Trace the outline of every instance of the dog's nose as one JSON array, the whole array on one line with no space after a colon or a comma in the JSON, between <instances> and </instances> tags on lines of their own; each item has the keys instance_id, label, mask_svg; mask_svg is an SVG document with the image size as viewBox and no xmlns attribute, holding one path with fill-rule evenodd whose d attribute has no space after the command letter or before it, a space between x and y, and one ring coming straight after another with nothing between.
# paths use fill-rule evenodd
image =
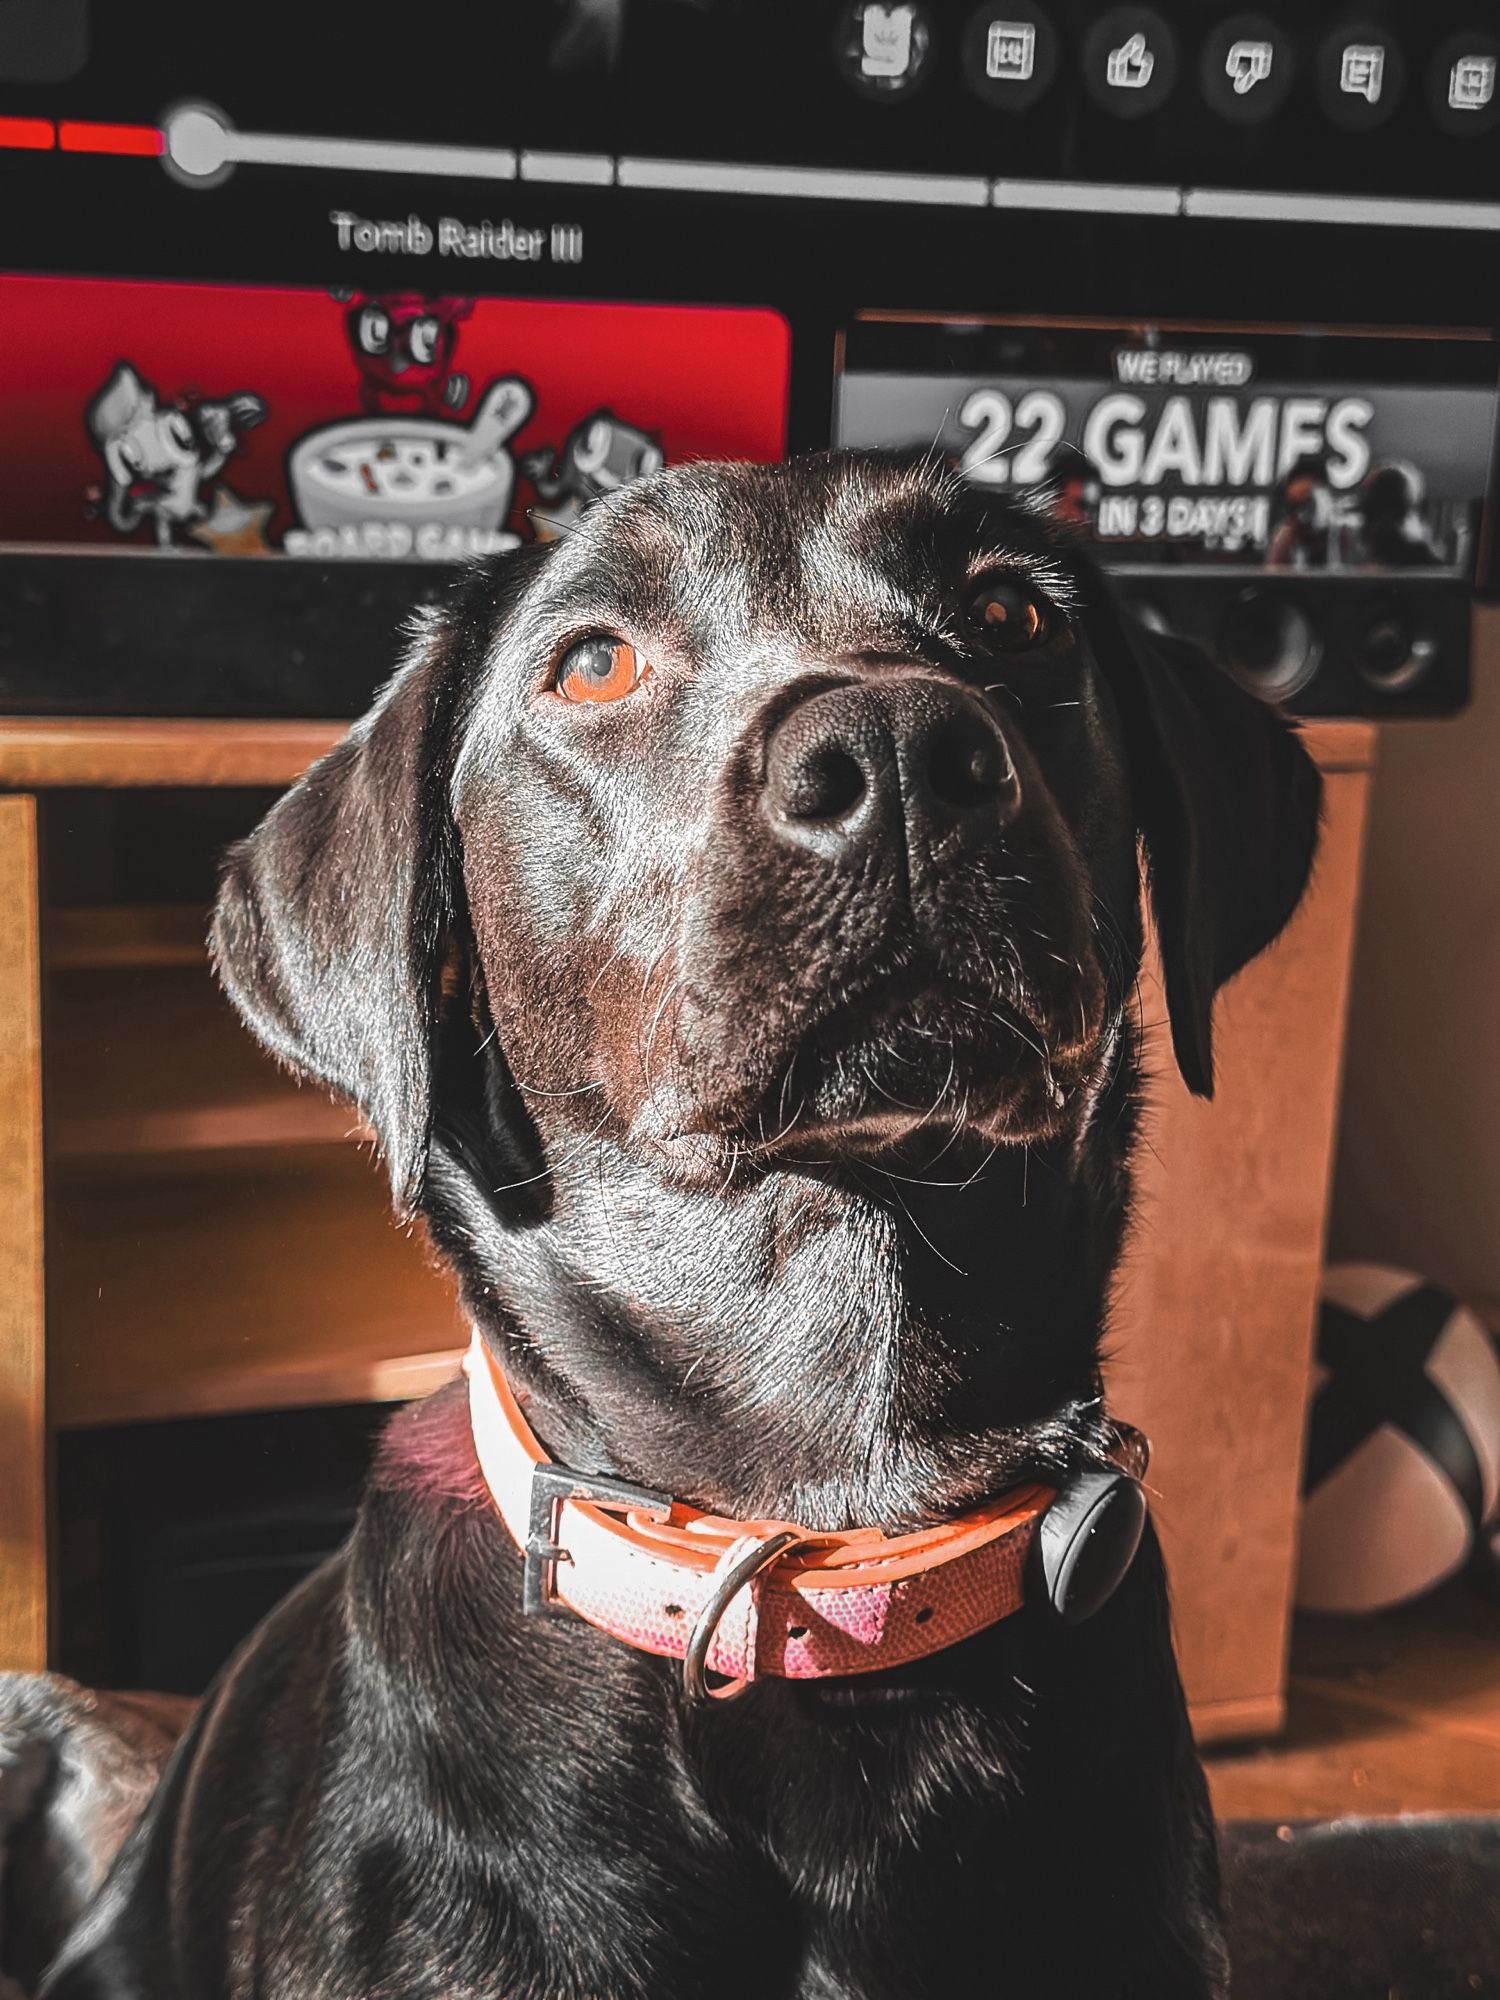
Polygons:
<instances>
[{"instance_id":1,"label":"dog's nose","mask_svg":"<svg viewBox=\"0 0 1500 2000\"><path fill-rule=\"evenodd\" d=\"M890 840L916 840L930 848L952 837L994 831L1014 817L1021 803L1021 786L999 723L975 696L929 676L880 685L847 685L811 694L778 720L767 743L764 805L773 828L785 839L838 861Z\"/></svg>"}]
</instances>

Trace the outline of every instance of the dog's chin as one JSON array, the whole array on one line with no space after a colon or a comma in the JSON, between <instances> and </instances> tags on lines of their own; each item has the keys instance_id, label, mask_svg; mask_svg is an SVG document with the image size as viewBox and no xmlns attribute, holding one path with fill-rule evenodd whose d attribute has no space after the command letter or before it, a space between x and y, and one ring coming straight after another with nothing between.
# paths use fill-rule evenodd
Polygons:
<instances>
[{"instance_id":1,"label":"dog's chin","mask_svg":"<svg viewBox=\"0 0 1500 2000\"><path fill-rule=\"evenodd\" d=\"M1032 1145L1057 1138L1075 1126L1097 1066L1098 1038L1092 1033L1073 1043L1051 1036L1018 1009L989 995L981 1001L948 993L922 993L913 998L834 1009L800 1038L768 1055L762 1046L741 1066L725 1062L688 1093L658 1094L635 1130L682 1178L707 1179L739 1166L746 1170L867 1164L922 1177L963 1178L1003 1146Z\"/></svg>"},{"instance_id":2,"label":"dog's chin","mask_svg":"<svg viewBox=\"0 0 1500 2000\"><path fill-rule=\"evenodd\" d=\"M1089 1040L1076 1047L1007 998L933 986L836 1009L800 1043L754 1119L754 1142L761 1157L772 1159L823 1155L839 1159L899 1159L914 1169L939 1156L955 1166L969 1149L1033 1143L1056 1136L1069 1122L1070 1097L1088 1066Z\"/></svg>"},{"instance_id":3,"label":"dog's chin","mask_svg":"<svg viewBox=\"0 0 1500 2000\"><path fill-rule=\"evenodd\" d=\"M920 1174L943 1168L945 1175L961 1174L1000 1145L1035 1143L1055 1136L1066 1124L1067 1094L1044 1062L1009 1061L985 1068L956 1057L938 1077L923 1077L881 1061L884 1050L845 1051L847 1059L815 1074L792 1114L776 1125L769 1106L741 1142L761 1163L865 1162Z\"/></svg>"}]
</instances>

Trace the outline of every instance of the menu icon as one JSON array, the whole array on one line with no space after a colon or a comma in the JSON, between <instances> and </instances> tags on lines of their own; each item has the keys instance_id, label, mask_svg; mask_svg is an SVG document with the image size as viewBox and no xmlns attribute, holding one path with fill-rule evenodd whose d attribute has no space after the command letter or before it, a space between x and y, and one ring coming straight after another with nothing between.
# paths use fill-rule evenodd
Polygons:
<instances>
[{"instance_id":1,"label":"menu icon","mask_svg":"<svg viewBox=\"0 0 1500 2000\"><path fill-rule=\"evenodd\" d=\"M1045 10L1014 0L1003 14L996 11L993 4L980 6L968 17L961 43L962 76L971 92L987 104L1011 112L1024 111L1044 94L1055 77L1059 52L1057 34Z\"/></svg>"},{"instance_id":2,"label":"menu icon","mask_svg":"<svg viewBox=\"0 0 1500 2000\"><path fill-rule=\"evenodd\" d=\"M1362 97L1369 105L1378 104L1384 84L1385 52L1382 46L1354 42L1341 50L1339 88L1346 95Z\"/></svg>"},{"instance_id":3,"label":"menu icon","mask_svg":"<svg viewBox=\"0 0 1500 2000\"><path fill-rule=\"evenodd\" d=\"M1143 33L1138 32L1128 37L1124 43L1109 52L1106 63L1106 83L1110 89L1143 89L1148 86L1154 72L1156 59Z\"/></svg>"},{"instance_id":4,"label":"menu icon","mask_svg":"<svg viewBox=\"0 0 1500 2000\"><path fill-rule=\"evenodd\" d=\"M1225 69L1236 95L1243 96L1256 86L1270 78L1274 63L1274 51L1271 43L1261 40L1254 41L1241 39L1232 44L1226 56Z\"/></svg>"},{"instance_id":5,"label":"menu icon","mask_svg":"<svg viewBox=\"0 0 1500 2000\"><path fill-rule=\"evenodd\" d=\"M1461 57L1451 66L1447 100L1450 108L1459 111L1481 111L1494 101L1497 69L1496 57L1470 53Z\"/></svg>"},{"instance_id":6,"label":"menu icon","mask_svg":"<svg viewBox=\"0 0 1500 2000\"><path fill-rule=\"evenodd\" d=\"M1212 108L1236 124L1255 124L1271 119L1285 101L1293 80L1294 57L1289 39L1276 22L1260 14L1236 14L1209 33L1204 44L1200 69L1201 89Z\"/></svg>"},{"instance_id":7,"label":"menu icon","mask_svg":"<svg viewBox=\"0 0 1500 2000\"><path fill-rule=\"evenodd\" d=\"M1166 21L1151 8L1137 6L1122 6L1110 9L1096 21L1086 37L1084 47L1084 78L1091 95L1105 108L1118 117L1135 118L1155 110L1171 93L1177 74L1175 42Z\"/></svg>"},{"instance_id":8,"label":"menu icon","mask_svg":"<svg viewBox=\"0 0 1500 2000\"><path fill-rule=\"evenodd\" d=\"M898 79L904 77L912 64L913 8L908 5L889 6L870 4L862 8L860 68L866 78Z\"/></svg>"},{"instance_id":9,"label":"menu icon","mask_svg":"<svg viewBox=\"0 0 1500 2000\"><path fill-rule=\"evenodd\" d=\"M1321 43L1316 61L1316 81L1320 107L1332 123L1350 131L1367 131L1387 121L1402 97L1406 73L1399 44L1389 31L1371 21L1345 21Z\"/></svg>"},{"instance_id":10,"label":"menu icon","mask_svg":"<svg viewBox=\"0 0 1500 2000\"><path fill-rule=\"evenodd\" d=\"M988 23L986 54L986 74L991 80L1000 81L1026 82L1033 76L1035 64L1036 32L1034 23L998 20Z\"/></svg>"},{"instance_id":11,"label":"menu icon","mask_svg":"<svg viewBox=\"0 0 1500 2000\"><path fill-rule=\"evenodd\" d=\"M1452 35L1435 50L1428 76L1428 99L1435 120L1442 129L1454 137L1477 138L1495 129L1500 122L1500 36L1471 28Z\"/></svg>"},{"instance_id":12,"label":"menu icon","mask_svg":"<svg viewBox=\"0 0 1500 2000\"><path fill-rule=\"evenodd\" d=\"M834 38L834 56L846 81L863 95L886 103L904 98L924 80L930 64L932 36L928 9L914 0L862 0L842 11Z\"/></svg>"}]
</instances>

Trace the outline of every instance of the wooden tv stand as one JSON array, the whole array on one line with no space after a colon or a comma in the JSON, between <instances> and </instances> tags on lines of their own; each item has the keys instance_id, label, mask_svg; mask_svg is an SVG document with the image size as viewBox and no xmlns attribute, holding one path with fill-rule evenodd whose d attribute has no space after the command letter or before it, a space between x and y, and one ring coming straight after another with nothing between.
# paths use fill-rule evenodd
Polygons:
<instances>
[{"instance_id":1,"label":"wooden tv stand","mask_svg":"<svg viewBox=\"0 0 1500 2000\"><path fill-rule=\"evenodd\" d=\"M339 736L343 724L0 718L0 1358L0 1667L39 1667L48 1659L48 1439L64 1427L421 1393L452 1372L462 1335L451 1297L415 1243L387 1225L384 1189L350 1115L294 1085L252 1049L211 987L202 948L204 911L126 907L50 911L38 851L38 796L54 788L282 786ZM1179 1646L1201 1737L1269 1733L1282 1719L1299 1469L1374 728L1330 723L1306 732L1327 779L1326 834L1313 892L1284 939L1228 990L1219 1010L1219 1096L1211 1107L1192 1102L1174 1077L1155 988L1142 986L1154 1081L1138 1219L1114 1318L1112 1394L1120 1410L1154 1437L1153 1499L1172 1568Z\"/></svg>"}]
</instances>

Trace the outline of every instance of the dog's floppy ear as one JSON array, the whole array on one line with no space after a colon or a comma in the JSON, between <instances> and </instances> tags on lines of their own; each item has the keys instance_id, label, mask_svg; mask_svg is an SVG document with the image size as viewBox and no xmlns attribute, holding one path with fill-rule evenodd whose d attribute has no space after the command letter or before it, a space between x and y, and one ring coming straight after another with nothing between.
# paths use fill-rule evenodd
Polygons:
<instances>
[{"instance_id":1,"label":"dog's floppy ear","mask_svg":"<svg viewBox=\"0 0 1500 2000\"><path fill-rule=\"evenodd\" d=\"M1096 587L1088 620L1097 655L1114 691L1123 720L1137 828L1144 844L1174 1051L1188 1089L1205 1098L1213 1093L1212 1009L1218 989L1278 935L1302 898L1311 871L1318 837L1322 779L1292 724L1274 708L1246 692L1193 644L1145 629L1116 606L1106 590Z\"/></svg>"},{"instance_id":2,"label":"dog's floppy ear","mask_svg":"<svg viewBox=\"0 0 1500 2000\"><path fill-rule=\"evenodd\" d=\"M399 1214L410 1214L421 1195L432 1131L434 1070L443 1004L443 975L455 928L464 921L459 860L448 792L469 685L478 673L500 616L530 571L530 558L510 558L501 577L483 573L422 627L407 662L345 738L298 781L226 860L210 937L218 977L254 1035L289 1066L359 1106L379 1136Z\"/></svg>"}]
</instances>

